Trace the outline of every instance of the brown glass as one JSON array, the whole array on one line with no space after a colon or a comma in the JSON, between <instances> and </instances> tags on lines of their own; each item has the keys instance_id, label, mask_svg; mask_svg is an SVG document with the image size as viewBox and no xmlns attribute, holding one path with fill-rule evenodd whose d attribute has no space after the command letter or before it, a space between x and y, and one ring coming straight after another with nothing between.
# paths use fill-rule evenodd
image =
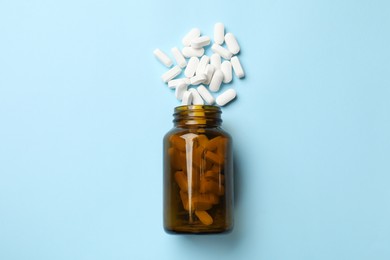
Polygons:
<instances>
[{"instance_id":1,"label":"brown glass","mask_svg":"<svg viewBox=\"0 0 390 260\"><path fill-rule=\"evenodd\" d=\"M233 226L233 171L232 148L232 138L228 133L221 129L221 108L214 106L193 105L189 106L179 106L174 109L174 128L165 135L163 143L163 161L164 165L163 190L164 228L167 233L174 233L203 234L229 232Z\"/></svg>"}]
</instances>

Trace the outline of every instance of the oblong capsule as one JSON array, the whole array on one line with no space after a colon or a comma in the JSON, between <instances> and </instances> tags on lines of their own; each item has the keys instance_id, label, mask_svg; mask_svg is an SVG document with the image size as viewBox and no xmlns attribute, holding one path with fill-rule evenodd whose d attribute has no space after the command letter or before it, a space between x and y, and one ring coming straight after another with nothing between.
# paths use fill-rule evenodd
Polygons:
<instances>
[{"instance_id":1,"label":"oblong capsule","mask_svg":"<svg viewBox=\"0 0 390 260\"><path fill-rule=\"evenodd\" d=\"M202 98L198 92L195 88L191 88L187 91L190 91L192 94L192 104L195 105L204 105L204 102Z\"/></svg>"},{"instance_id":2,"label":"oblong capsule","mask_svg":"<svg viewBox=\"0 0 390 260\"><path fill-rule=\"evenodd\" d=\"M204 84L210 84L210 82L214 73L215 69L215 67L213 65L209 64L206 67L206 68L204 72L206 75L206 82L205 80Z\"/></svg>"},{"instance_id":3,"label":"oblong capsule","mask_svg":"<svg viewBox=\"0 0 390 260\"><path fill-rule=\"evenodd\" d=\"M232 100L236 97L236 91L233 89L229 89L227 90L221 94L216 98L216 102L219 106L223 106L230 102Z\"/></svg>"},{"instance_id":4,"label":"oblong capsule","mask_svg":"<svg viewBox=\"0 0 390 260\"><path fill-rule=\"evenodd\" d=\"M209 88L211 92L217 92L220 88L224 76L221 70L218 69L215 71L210 83Z\"/></svg>"},{"instance_id":5,"label":"oblong capsule","mask_svg":"<svg viewBox=\"0 0 390 260\"><path fill-rule=\"evenodd\" d=\"M236 76L239 78L243 78L245 75L244 71L240 62L237 56L234 56L233 58L232 56L231 63Z\"/></svg>"},{"instance_id":6,"label":"oblong capsule","mask_svg":"<svg viewBox=\"0 0 390 260\"><path fill-rule=\"evenodd\" d=\"M153 52L154 56L163 64L168 68L172 66L173 64L172 60L170 59L168 55L163 52L163 51L159 49L155 49Z\"/></svg>"},{"instance_id":7,"label":"oblong capsule","mask_svg":"<svg viewBox=\"0 0 390 260\"><path fill-rule=\"evenodd\" d=\"M221 71L223 72L224 76L223 83L228 83L232 81L232 66L230 62L228 61L224 61L221 65Z\"/></svg>"},{"instance_id":8,"label":"oblong capsule","mask_svg":"<svg viewBox=\"0 0 390 260\"><path fill-rule=\"evenodd\" d=\"M196 70L196 75L200 74L204 74L205 73L205 69L207 65L208 64L210 59L207 55L203 55L200 59Z\"/></svg>"},{"instance_id":9,"label":"oblong capsule","mask_svg":"<svg viewBox=\"0 0 390 260\"><path fill-rule=\"evenodd\" d=\"M167 82L171 80L180 74L182 70L179 66L174 66L174 67L166 72L162 75L162 80L165 82Z\"/></svg>"},{"instance_id":10,"label":"oblong capsule","mask_svg":"<svg viewBox=\"0 0 390 260\"><path fill-rule=\"evenodd\" d=\"M188 86L189 84L190 86L190 80L187 78L177 78L179 79L175 79L168 81L168 87L172 89L175 89L179 84L184 83Z\"/></svg>"},{"instance_id":11,"label":"oblong capsule","mask_svg":"<svg viewBox=\"0 0 390 260\"><path fill-rule=\"evenodd\" d=\"M197 49L190 47L184 47L182 50L182 52L183 56L187 58L194 57L201 57L204 53L204 48Z\"/></svg>"},{"instance_id":12,"label":"oblong capsule","mask_svg":"<svg viewBox=\"0 0 390 260\"><path fill-rule=\"evenodd\" d=\"M175 91L175 95L177 99L181 101L183 96L184 92L187 91L187 87L188 85L183 82L181 83L177 86L176 85Z\"/></svg>"},{"instance_id":13,"label":"oblong capsule","mask_svg":"<svg viewBox=\"0 0 390 260\"><path fill-rule=\"evenodd\" d=\"M213 96L211 94L207 89L205 86L201 85L197 87L197 90L200 95L208 105L210 105L214 104L215 100Z\"/></svg>"},{"instance_id":14,"label":"oblong capsule","mask_svg":"<svg viewBox=\"0 0 390 260\"><path fill-rule=\"evenodd\" d=\"M198 65L199 63L199 59L196 57L191 57L184 72L184 75L189 78L193 76L194 76L195 73Z\"/></svg>"},{"instance_id":15,"label":"oblong capsule","mask_svg":"<svg viewBox=\"0 0 390 260\"><path fill-rule=\"evenodd\" d=\"M187 91L184 92L182 98L182 105L191 105L193 98L192 92L191 92L187 90Z\"/></svg>"},{"instance_id":16,"label":"oblong capsule","mask_svg":"<svg viewBox=\"0 0 390 260\"><path fill-rule=\"evenodd\" d=\"M212 218L207 212L208 211L200 211L196 210L195 213L195 215L199 218L200 222L204 224L205 225L211 225L213 223L213 219Z\"/></svg>"},{"instance_id":17,"label":"oblong capsule","mask_svg":"<svg viewBox=\"0 0 390 260\"><path fill-rule=\"evenodd\" d=\"M228 49L231 53L235 55L236 54L240 51L240 47L235 37L232 33L228 33L225 35L225 39L226 45Z\"/></svg>"},{"instance_id":18,"label":"oblong capsule","mask_svg":"<svg viewBox=\"0 0 390 260\"><path fill-rule=\"evenodd\" d=\"M224 41L224 33L225 29L224 28L224 24L219 22L214 25L214 42L217 44L222 45Z\"/></svg>"},{"instance_id":19,"label":"oblong capsule","mask_svg":"<svg viewBox=\"0 0 390 260\"><path fill-rule=\"evenodd\" d=\"M196 74L196 75L190 78L191 85L198 85L206 81L207 77L205 74Z\"/></svg>"},{"instance_id":20,"label":"oblong capsule","mask_svg":"<svg viewBox=\"0 0 390 260\"><path fill-rule=\"evenodd\" d=\"M186 60L180 51L177 47L175 47L171 49L171 51L177 64L179 65L179 67L183 68L187 65L187 61Z\"/></svg>"},{"instance_id":21,"label":"oblong capsule","mask_svg":"<svg viewBox=\"0 0 390 260\"><path fill-rule=\"evenodd\" d=\"M200 36L201 32L199 28L194 28L192 29L184 36L182 40L182 44L185 46L190 46L191 42L192 39L197 38Z\"/></svg>"},{"instance_id":22,"label":"oblong capsule","mask_svg":"<svg viewBox=\"0 0 390 260\"><path fill-rule=\"evenodd\" d=\"M221 65L221 56L219 54L215 53L211 55L210 60L210 64L214 66L215 69L220 69Z\"/></svg>"},{"instance_id":23,"label":"oblong capsule","mask_svg":"<svg viewBox=\"0 0 390 260\"><path fill-rule=\"evenodd\" d=\"M222 57L227 60L230 60L232 56L232 53L227 49L219 45L214 43L211 48L213 52L217 53L218 54Z\"/></svg>"},{"instance_id":24,"label":"oblong capsule","mask_svg":"<svg viewBox=\"0 0 390 260\"><path fill-rule=\"evenodd\" d=\"M191 40L191 47L194 48L198 49L206 46L210 44L210 37L208 36L200 36L202 37L195 38Z\"/></svg>"}]
</instances>

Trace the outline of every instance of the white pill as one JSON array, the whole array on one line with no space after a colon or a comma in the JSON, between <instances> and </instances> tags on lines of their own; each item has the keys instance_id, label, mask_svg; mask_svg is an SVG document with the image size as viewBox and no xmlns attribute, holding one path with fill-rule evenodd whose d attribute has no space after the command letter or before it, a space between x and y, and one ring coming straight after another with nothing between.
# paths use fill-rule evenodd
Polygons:
<instances>
[{"instance_id":1,"label":"white pill","mask_svg":"<svg viewBox=\"0 0 390 260\"><path fill-rule=\"evenodd\" d=\"M223 83L228 83L232 81L232 66L230 62L228 61L224 61L221 65L221 70L224 76Z\"/></svg>"},{"instance_id":2,"label":"white pill","mask_svg":"<svg viewBox=\"0 0 390 260\"><path fill-rule=\"evenodd\" d=\"M179 65L179 67L183 68L187 65L187 61L186 60L179 49L176 47L175 47L171 49L171 51L177 64Z\"/></svg>"},{"instance_id":3,"label":"white pill","mask_svg":"<svg viewBox=\"0 0 390 260\"><path fill-rule=\"evenodd\" d=\"M196 76L190 78L190 81L191 85L198 85L206 81L207 77L205 74L196 74Z\"/></svg>"},{"instance_id":4,"label":"white pill","mask_svg":"<svg viewBox=\"0 0 390 260\"><path fill-rule=\"evenodd\" d=\"M194 28L192 29L183 37L182 42L184 46L190 46L191 42L192 39L197 38L201 35L200 29L196 28Z\"/></svg>"},{"instance_id":5,"label":"white pill","mask_svg":"<svg viewBox=\"0 0 390 260\"><path fill-rule=\"evenodd\" d=\"M183 93L182 100L182 105L189 105L191 104L193 99L193 95L192 92L188 91L186 91Z\"/></svg>"},{"instance_id":6,"label":"white pill","mask_svg":"<svg viewBox=\"0 0 390 260\"><path fill-rule=\"evenodd\" d=\"M239 60L237 56L234 56L233 58L232 56L231 63L236 76L239 78L243 78L245 75L244 71Z\"/></svg>"},{"instance_id":7,"label":"white pill","mask_svg":"<svg viewBox=\"0 0 390 260\"><path fill-rule=\"evenodd\" d=\"M206 82L205 80L204 84L210 84L210 82L214 73L215 69L215 67L213 65L209 64L206 67L206 68L204 72L206 75Z\"/></svg>"},{"instance_id":8,"label":"white pill","mask_svg":"<svg viewBox=\"0 0 390 260\"><path fill-rule=\"evenodd\" d=\"M210 91L215 92L217 92L220 88L224 76L221 70L217 69L214 73L214 74L211 80L209 87Z\"/></svg>"},{"instance_id":9,"label":"white pill","mask_svg":"<svg viewBox=\"0 0 390 260\"><path fill-rule=\"evenodd\" d=\"M184 72L184 75L189 78L193 76L195 74L197 67L199 63L199 59L196 57L191 57L188 62L187 66Z\"/></svg>"},{"instance_id":10,"label":"white pill","mask_svg":"<svg viewBox=\"0 0 390 260\"><path fill-rule=\"evenodd\" d=\"M219 45L214 43L211 48L213 52L217 53L218 54L225 59L230 60L232 56L232 53L230 51L223 47Z\"/></svg>"},{"instance_id":11,"label":"white pill","mask_svg":"<svg viewBox=\"0 0 390 260\"><path fill-rule=\"evenodd\" d=\"M181 69L179 66L174 66L173 68L166 72L162 75L162 80L165 82L167 82L171 80L180 74L182 70Z\"/></svg>"},{"instance_id":12,"label":"white pill","mask_svg":"<svg viewBox=\"0 0 390 260\"><path fill-rule=\"evenodd\" d=\"M184 92L187 91L187 85L183 82L181 83L176 87L175 91L175 95L178 100L182 100Z\"/></svg>"},{"instance_id":13,"label":"white pill","mask_svg":"<svg viewBox=\"0 0 390 260\"><path fill-rule=\"evenodd\" d=\"M225 39L226 45L228 49L231 53L235 55L236 54L240 51L240 48L238 43L235 37L232 33L228 33L225 35Z\"/></svg>"},{"instance_id":14,"label":"white pill","mask_svg":"<svg viewBox=\"0 0 390 260\"><path fill-rule=\"evenodd\" d=\"M224 24L219 22L220 23L216 23L214 27L214 42L217 44L222 45L224 41Z\"/></svg>"},{"instance_id":15,"label":"white pill","mask_svg":"<svg viewBox=\"0 0 390 260\"><path fill-rule=\"evenodd\" d=\"M182 50L182 52L183 56L187 58L194 57L201 57L204 53L204 48L197 49L190 47L184 47Z\"/></svg>"},{"instance_id":16,"label":"white pill","mask_svg":"<svg viewBox=\"0 0 390 260\"><path fill-rule=\"evenodd\" d=\"M201 74L205 72L205 69L209 62L210 58L207 55L203 55L205 56L202 56L197 67L196 71L196 75L199 74Z\"/></svg>"},{"instance_id":17,"label":"white pill","mask_svg":"<svg viewBox=\"0 0 390 260\"><path fill-rule=\"evenodd\" d=\"M191 47L194 48L198 49L208 45L210 44L210 37L206 36L202 36L191 40Z\"/></svg>"},{"instance_id":18,"label":"white pill","mask_svg":"<svg viewBox=\"0 0 390 260\"><path fill-rule=\"evenodd\" d=\"M207 89L205 86L201 85L197 87L197 90L198 92L205 101L206 103L210 105L214 104L215 100L213 96L211 94Z\"/></svg>"},{"instance_id":19,"label":"white pill","mask_svg":"<svg viewBox=\"0 0 390 260\"><path fill-rule=\"evenodd\" d=\"M187 78L177 78L179 79L175 79L168 81L168 87L172 89L175 89L179 84L183 83L187 85L187 86L190 85L190 80Z\"/></svg>"},{"instance_id":20,"label":"white pill","mask_svg":"<svg viewBox=\"0 0 390 260\"><path fill-rule=\"evenodd\" d=\"M236 97L236 91L233 89L229 89L227 90L221 94L216 98L216 102L219 106L223 106L230 102L232 100Z\"/></svg>"},{"instance_id":21,"label":"white pill","mask_svg":"<svg viewBox=\"0 0 390 260\"><path fill-rule=\"evenodd\" d=\"M192 94L192 98L193 96L192 103L194 105L204 105L204 102L202 98L198 92L195 88L192 88L187 91L190 91Z\"/></svg>"},{"instance_id":22,"label":"white pill","mask_svg":"<svg viewBox=\"0 0 390 260\"><path fill-rule=\"evenodd\" d=\"M168 67L168 68L172 66L173 64L172 60L168 57L168 55L164 53L164 52L159 49L155 49L153 52L155 57L163 64L167 67Z\"/></svg>"},{"instance_id":23,"label":"white pill","mask_svg":"<svg viewBox=\"0 0 390 260\"><path fill-rule=\"evenodd\" d=\"M220 69L221 65L221 56L219 54L215 53L211 55L210 60L210 64L214 66L215 69Z\"/></svg>"}]
</instances>

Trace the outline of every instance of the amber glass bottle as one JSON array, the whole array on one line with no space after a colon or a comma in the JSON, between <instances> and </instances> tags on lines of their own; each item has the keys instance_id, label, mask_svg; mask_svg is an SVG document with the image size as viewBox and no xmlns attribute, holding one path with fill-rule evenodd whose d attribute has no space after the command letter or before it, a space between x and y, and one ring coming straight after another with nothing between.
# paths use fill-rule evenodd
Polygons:
<instances>
[{"instance_id":1,"label":"amber glass bottle","mask_svg":"<svg viewBox=\"0 0 390 260\"><path fill-rule=\"evenodd\" d=\"M179 106L174 109L174 128L165 135L163 146L163 161L164 165L163 190L164 230L169 233L178 233L201 234L229 232L233 226L233 175L232 140L229 134L221 129L221 109L215 106L197 105Z\"/></svg>"}]
</instances>

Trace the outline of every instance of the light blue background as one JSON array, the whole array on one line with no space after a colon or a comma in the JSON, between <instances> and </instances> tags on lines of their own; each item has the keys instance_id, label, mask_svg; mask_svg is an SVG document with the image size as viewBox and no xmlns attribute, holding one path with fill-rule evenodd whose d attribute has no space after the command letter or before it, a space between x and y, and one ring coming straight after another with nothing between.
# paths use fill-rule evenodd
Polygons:
<instances>
[{"instance_id":1,"label":"light blue background","mask_svg":"<svg viewBox=\"0 0 390 260\"><path fill-rule=\"evenodd\" d=\"M57 259L227 259L390 259L390 1L151 1L40 1L0 0L0 259L52 260ZM152 51L158 47L166 51L180 44L182 36L194 26L211 36L214 22L223 21L227 29L236 35L242 47L241 60L247 75L245 80L234 79L233 85L238 92L238 99L223 110L224 127L234 136L236 173L236 219L234 233L221 236L174 236L165 234L162 227L162 137L172 126L172 109L178 104L172 92L161 81L160 76L166 69L154 59Z\"/></svg>"}]
</instances>

